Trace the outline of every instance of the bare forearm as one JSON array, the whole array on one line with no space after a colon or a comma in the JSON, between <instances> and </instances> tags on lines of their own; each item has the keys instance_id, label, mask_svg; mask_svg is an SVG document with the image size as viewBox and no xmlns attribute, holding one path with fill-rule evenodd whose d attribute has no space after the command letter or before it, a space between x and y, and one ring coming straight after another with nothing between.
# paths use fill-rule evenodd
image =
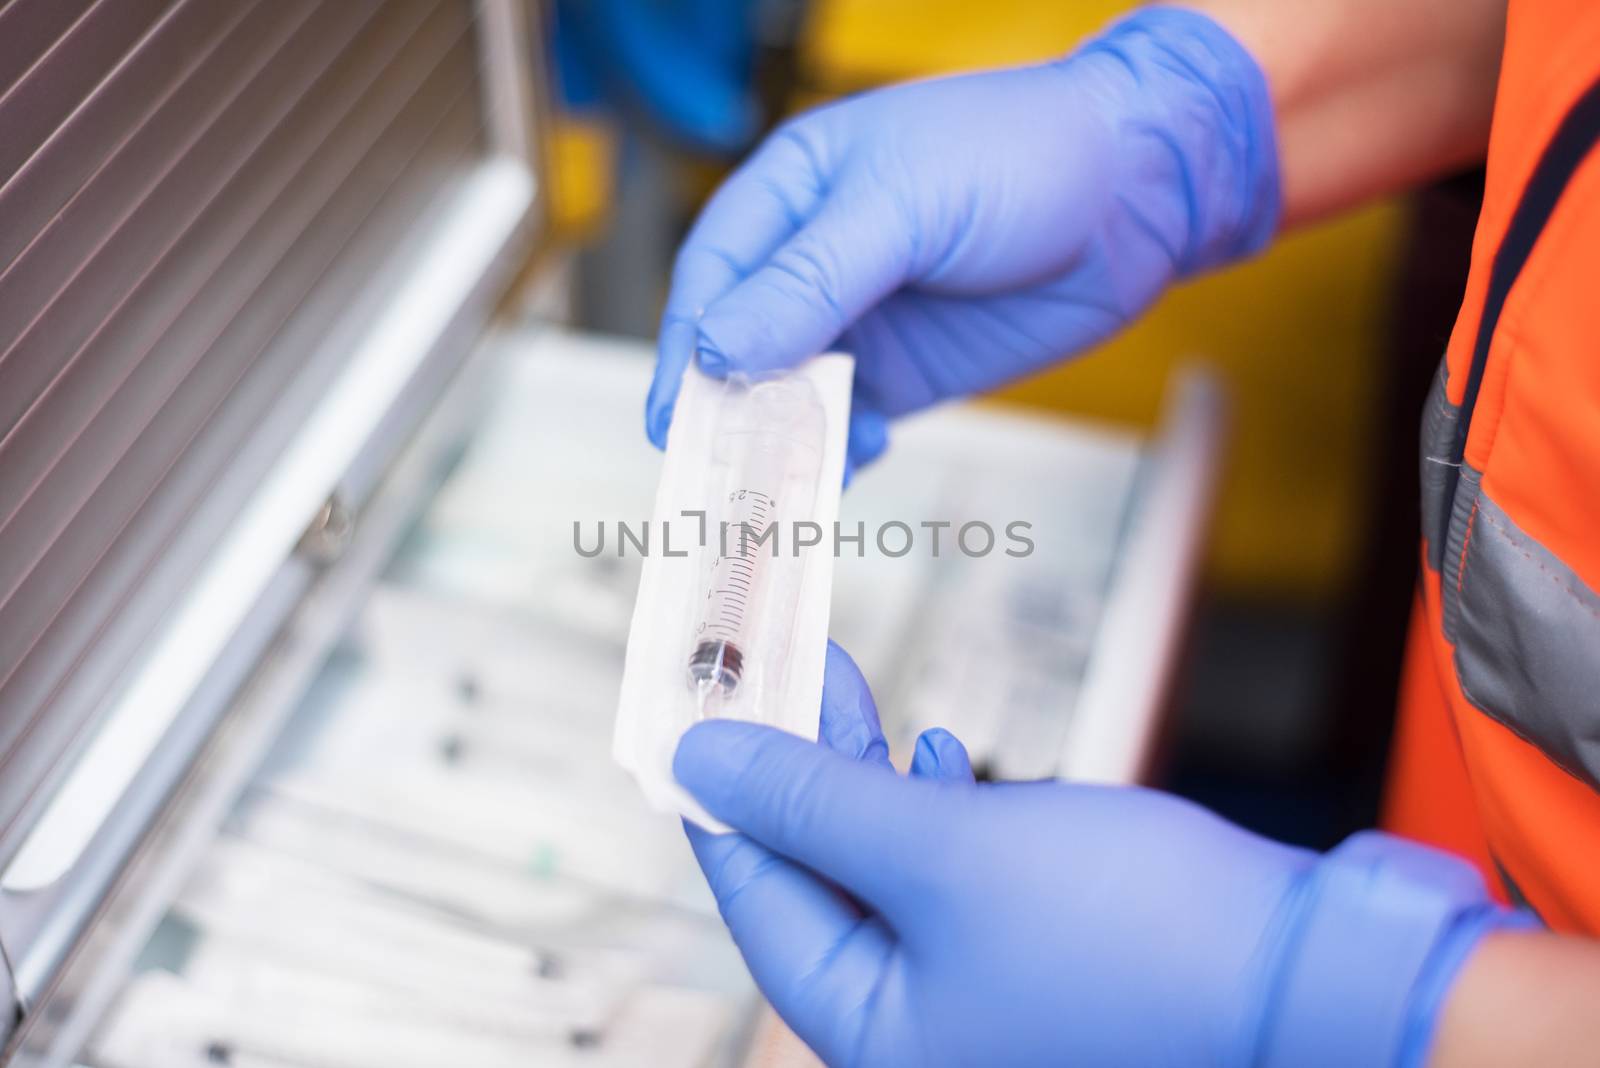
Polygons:
<instances>
[{"instance_id":1,"label":"bare forearm","mask_svg":"<svg viewBox=\"0 0 1600 1068\"><path fill-rule=\"evenodd\" d=\"M1467 962L1445 1004L1430 1060L1430 1068L1473 1068L1508 1065L1565 1065L1600 1064L1600 943L1543 932L1504 932L1488 936Z\"/></svg>"},{"instance_id":2,"label":"bare forearm","mask_svg":"<svg viewBox=\"0 0 1600 1068\"><path fill-rule=\"evenodd\" d=\"M1191 5L1220 22L1255 55L1268 76L1278 121L1286 226L1317 218L1377 195L1402 189L1482 158L1486 145L1504 29L1504 0L1197 0Z\"/></svg>"}]
</instances>

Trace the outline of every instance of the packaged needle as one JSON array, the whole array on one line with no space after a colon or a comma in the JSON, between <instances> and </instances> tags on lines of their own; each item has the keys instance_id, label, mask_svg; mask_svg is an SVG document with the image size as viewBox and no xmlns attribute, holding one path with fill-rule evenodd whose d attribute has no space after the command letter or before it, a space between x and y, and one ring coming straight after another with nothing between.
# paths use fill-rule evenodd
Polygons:
<instances>
[{"instance_id":1,"label":"packaged needle","mask_svg":"<svg viewBox=\"0 0 1600 1068\"><path fill-rule=\"evenodd\" d=\"M680 736L699 719L718 716L764 723L814 740L818 727L838 510L845 457L853 360L830 353L776 375L714 381L692 366L687 370L674 412L629 637L613 749L616 760L633 774L653 806L685 815L712 830L724 830L674 780L671 763Z\"/></svg>"}]
</instances>

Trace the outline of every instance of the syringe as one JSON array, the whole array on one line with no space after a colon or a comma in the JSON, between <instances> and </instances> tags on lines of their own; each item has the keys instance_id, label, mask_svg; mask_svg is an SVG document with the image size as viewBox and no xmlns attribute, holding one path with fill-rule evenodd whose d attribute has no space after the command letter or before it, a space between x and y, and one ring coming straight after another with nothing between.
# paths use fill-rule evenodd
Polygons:
<instances>
[{"instance_id":1,"label":"syringe","mask_svg":"<svg viewBox=\"0 0 1600 1068\"><path fill-rule=\"evenodd\" d=\"M681 738L694 723L715 717L762 724L803 737L817 737L842 480L845 466L854 362L844 354L823 354L771 374L714 378L691 366L684 369L650 521L654 544L641 546L638 591L624 663L613 748L617 762L634 775L654 807L677 812L711 830L723 829L679 783L672 768Z\"/></svg>"},{"instance_id":2,"label":"syringe","mask_svg":"<svg viewBox=\"0 0 1600 1068\"><path fill-rule=\"evenodd\" d=\"M744 669L745 632L755 613L755 600L760 590L761 539L775 512L776 497L768 491L748 486L730 491L727 501L729 518L722 534L730 544L717 555L713 564L704 609L696 634L696 644L689 663L690 678L696 685L711 684L730 695L737 687Z\"/></svg>"},{"instance_id":3,"label":"syringe","mask_svg":"<svg viewBox=\"0 0 1600 1068\"><path fill-rule=\"evenodd\" d=\"M810 387L802 381L782 380L758 384L752 389L747 403L748 421L729 428L718 441L719 449L729 460L729 474L720 501L719 540L688 666L689 683L700 692L702 705L714 691L731 698L749 668L752 634L761 620L771 582L767 572L777 545L767 528L779 519L798 453L817 452L808 437L820 431L820 408Z\"/></svg>"}]
</instances>

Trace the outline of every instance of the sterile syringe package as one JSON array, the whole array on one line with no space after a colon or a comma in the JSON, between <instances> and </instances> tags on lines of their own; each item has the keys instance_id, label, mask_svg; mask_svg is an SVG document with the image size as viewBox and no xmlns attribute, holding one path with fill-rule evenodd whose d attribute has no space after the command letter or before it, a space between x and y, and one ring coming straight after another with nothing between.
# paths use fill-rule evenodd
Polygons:
<instances>
[{"instance_id":1,"label":"sterile syringe package","mask_svg":"<svg viewBox=\"0 0 1600 1068\"><path fill-rule=\"evenodd\" d=\"M853 361L848 355L828 354L776 375L715 381L692 366L686 371L670 428L628 644L612 753L657 808L680 813L713 830L724 831L675 780L671 765L679 737L702 717L729 717L764 723L814 740L818 728L839 501L844 467Z\"/></svg>"}]
</instances>

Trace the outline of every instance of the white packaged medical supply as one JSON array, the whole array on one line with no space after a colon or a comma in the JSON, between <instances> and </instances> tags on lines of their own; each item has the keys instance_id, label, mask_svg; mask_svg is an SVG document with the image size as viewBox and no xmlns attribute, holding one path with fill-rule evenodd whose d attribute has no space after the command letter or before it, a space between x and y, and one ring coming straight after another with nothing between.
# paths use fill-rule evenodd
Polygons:
<instances>
[{"instance_id":1,"label":"white packaged medical supply","mask_svg":"<svg viewBox=\"0 0 1600 1068\"><path fill-rule=\"evenodd\" d=\"M764 723L814 740L819 720L838 508L844 468L853 362L848 355L828 354L779 375L719 381L692 367L686 372L671 424L629 637L613 749L616 760L633 774L653 806L688 816L709 829L723 830L674 779L671 764L680 736L699 719L718 716ZM640 550L635 530L626 548Z\"/></svg>"}]
</instances>

